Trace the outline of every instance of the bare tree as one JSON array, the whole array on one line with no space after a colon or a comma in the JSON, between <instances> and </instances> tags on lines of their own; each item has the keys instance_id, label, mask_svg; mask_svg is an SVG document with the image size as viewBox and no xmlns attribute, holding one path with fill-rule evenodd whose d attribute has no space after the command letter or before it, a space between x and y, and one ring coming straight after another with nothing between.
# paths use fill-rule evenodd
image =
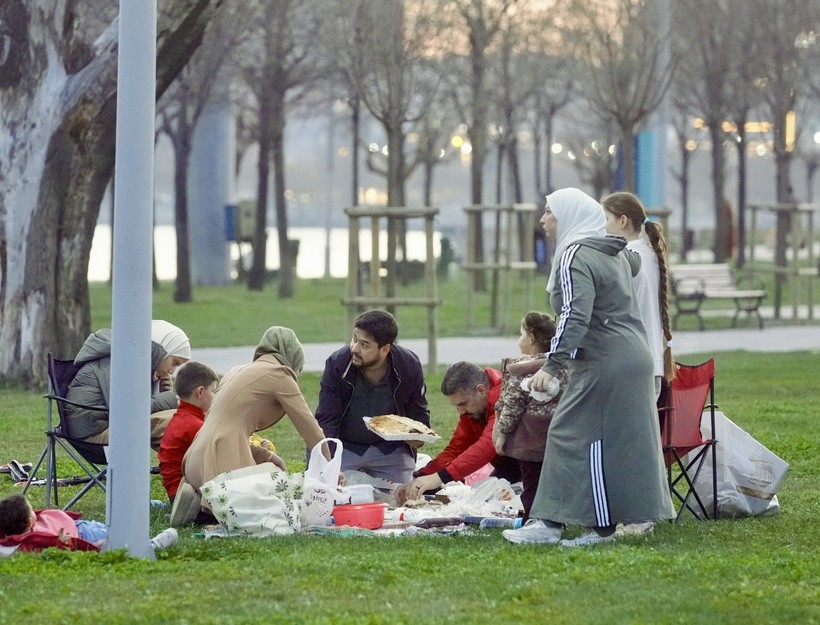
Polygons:
<instances>
[{"instance_id":1,"label":"bare tree","mask_svg":"<svg viewBox=\"0 0 820 625\"><path fill-rule=\"evenodd\" d=\"M242 76L247 87L254 95L258 106L259 153L256 225L253 242L253 259L248 278L249 290L263 290L265 280L266 252L267 201L270 170L269 163L273 161L274 187L274 200L280 261L278 296L282 298L292 297L294 288L295 260L288 234L287 201L286 202L284 136L287 108L315 78L318 69L315 61L318 57L314 40L318 29L316 21L321 9L319 0L261 0L258 14L254 20L254 28L242 53Z\"/></svg>"},{"instance_id":2,"label":"bare tree","mask_svg":"<svg viewBox=\"0 0 820 625\"><path fill-rule=\"evenodd\" d=\"M599 120L593 124L585 123L579 120L574 123L570 119L570 126L576 129L564 141L567 148L567 155L582 181L591 188L593 197L600 198L607 192L613 190L616 170L616 156L615 143L618 132L612 120ZM582 116L578 110L578 117Z\"/></svg>"},{"instance_id":3,"label":"bare tree","mask_svg":"<svg viewBox=\"0 0 820 625\"><path fill-rule=\"evenodd\" d=\"M693 116L686 97L680 97L679 93L689 88L683 83L680 72L679 77L675 84L671 100L671 124L675 133L676 145L680 158L680 169L672 169L673 175L679 184L681 192L681 261L686 262L692 241L689 236L689 191L691 160L692 155L698 146L698 142L695 138L693 131Z\"/></svg>"},{"instance_id":4,"label":"bare tree","mask_svg":"<svg viewBox=\"0 0 820 625\"><path fill-rule=\"evenodd\" d=\"M475 205L483 204L483 170L487 153L489 102L487 90L488 55L506 21L508 14L519 0L449 0L454 10L454 30L466 27L468 49L466 58L468 79L465 84L456 84L452 91L462 118L466 121L471 148L471 203ZM479 213L473 234L476 248L476 261L483 262L484 248L482 219ZM475 272L475 288L483 291L486 287L486 278L481 272ZM456 80L463 73L456 68L450 75Z\"/></svg>"},{"instance_id":5,"label":"bare tree","mask_svg":"<svg viewBox=\"0 0 820 625\"><path fill-rule=\"evenodd\" d=\"M532 73L534 82L541 86L532 93L531 112L530 116L534 145L535 189L537 196L546 196L554 190L552 178L552 146L554 142L554 128L555 120L560 111L569 104L576 89L572 60L567 56L551 54L547 52L532 57Z\"/></svg>"},{"instance_id":6,"label":"bare tree","mask_svg":"<svg viewBox=\"0 0 820 625\"><path fill-rule=\"evenodd\" d=\"M0 252L2 275L0 283L0 377L35 384L45 381L45 353L74 354L91 329L87 274L91 243L104 191L113 171L116 108L118 21L111 22L93 43L78 36L88 29L83 23L85 4L76 0L52 0L46 1L4 0L0 5L0 38L3 42L0 58L0 192ZM157 28L157 93L165 90L199 45L205 28L220 6L222 0L178 0L167 3L159 14Z\"/></svg>"},{"instance_id":7,"label":"bare tree","mask_svg":"<svg viewBox=\"0 0 820 625\"><path fill-rule=\"evenodd\" d=\"M743 0L729 0L729 5L733 18L733 28L727 33L729 37L723 44L731 50L730 58L733 67L726 77L730 94L728 105L729 119L734 127L734 136L738 162L738 176L736 202L737 226L737 238L736 260L737 266L742 268L745 263L746 228L747 164L748 141L747 136L747 126L752 113L762 100L758 85L758 60L770 43L759 35L759 16L748 10L748 4Z\"/></svg>"},{"instance_id":8,"label":"bare tree","mask_svg":"<svg viewBox=\"0 0 820 625\"><path fill-rule=\"evenodd\" d=\"M807 33L816 33L820 27L820 13L815 0L790 0L775 3L768 0L755 0L751 5L757 19L764 25L766 42L760 62L762 66L761 80L764 107L773 124L773 147L776 165L776 195L778 202L794 202L796 198L792 186L790 169L795 147L799 139L799 126L796 120L796 114L806 99L812 95L812 84L808 61L812 58L811 49L803 45L804 37ZM787 238L792 226L790 213L778 211L777 236L775 244L775 264L782 267L787 265ZM775 275L774 314L779 319L783 286L788 277L778 271Z\"/></svg>"},{"instance_id":9,"label":"bare tree","mask_svg":"<svg viewBox=\"0 0 820 625\"><path fill-rule=\"evenodd\" d=\"M765 106L773 124L774 141L773 146L777 166L776 177L777 199L781 202L792 201L794 197L790 177L790 167L800 126L792 118L804 99L813 96L812 60L817 61L817 55L813 49L816 44L807 45L810 40L809 32L815 35L820 29L820 11L815 0L787 0L779 3L768 0L754 0L749 10L753 12L759 26L764 28L765 45L761 47L762 56L756 60L761 64L761 81Z\"/></svg>"},{"instance_id":10,"label":"bare tree","mask_svg":"<svg viewBox=\"0 0 820 625\"><path fill-rule=\"evenodd\" d=\"M170 139L174 152L174 177L176 252L177 275L175 281L174 302L189 302L193 300L192 287L188 219L188 173L195 130L197 123L207 106L217 98L228 98L228 91L219 92L218 86L226 81L225 69L248 20L232 5L223 9L218 19L213 20L205 35L203 43L159 102L158 117L158 128Z\"/></svg>"},{"instance_id":11,"label":"bare tree","mask_svg":"<svg viewBox=\"0 0 820 625\"><path fill-rule=\"evenodd\" d=\"M438 3L424 0L407 5L400 0L359 0L334 4L336 25L333 49L339 51L339 67L345 72L347 83L353 87L357 98L382 127L386 138L386 157L383 170L371 156L368 160L369 167L386 175L387 206L396 207L405 206L405 182L419 161L409 158L406 148L406 138L411 125L423 117L438 92L437 75L431 69L432 61L428 60L430 40L435 40L440 24L436 10ZM389 297L395 296L396 251L405 249L402 225L388 219L387 269L389 273L384 292Z\"/></svg>"},{"instance_id":12,"label":"bare tree","mask_svg":"<svg viewBox=\"0 0 820 625\"><path fill-rule=\"evenodd\" d=\"M450 141L460 122L450 96L438 90L427 111L413 126L416 137L416 158L423 170L423 194L425 206L433 206L433 180L435 168L456 158L458 154L453 148Z\"/></svg>"},{"instance_id":13,"label":"bare tree","mask_svg":"<svg viewBox=\"0 0 820 625\"><path fill-rule=\"evenodd\" d=\"M403 206L405 202L404 184L413 164L407 161L406 138L409 126L420 119L437 93L437 84L425 58L428 37L434 37L439 26L436 19L434 2L425 1L413 3L411 11L399 0L359 0L355 3L343 2L339 16L339 35L346 39L346 45L339 45L336 49L346 49L343 64L348 79L362 103L383 128L387 143L386 173L388 206Z\"/></svg>"},{"instance_id":14,"label":"bare tree","mask_svg":"<svg viewBox=\"0 0 820 625\"><path fill-rule=\"evenodd\" d=\"M573 27L570 31L579 55L585 67L581 73L583 93L596 113L604 119L611 119L619 129L622 148L625 187L631 191L635 189L634 155L633 148L635 135L649 116L661 103L672 80L677 57L668 51L669 36L659 9L660 3L647 0L569 0Z\"/></svg>"},{"instance_id":15,"label":"bare tree","mask_svg":"<svg viewBox=\"0 0 820 625\"><path fill-rule=\"evenodd\" d=\"M713 250L715 262L724 262L727 258L727 247L730 231L729 216L724 209L725 191L725 162L724 143L726 139L724 123L729 114L730 89L726 77L732 68L732 50L722 42L731 40L730 30L734 28L726 0L681 0L675 6L677 12L672 20L676 27L674 41L682 60L678 70L678 77L688 88L678 91L679 97L686 99L687 106L703 120L704 126L708 129L711 141L713 208L715 219Z\"/></svg>"}]
</instances>

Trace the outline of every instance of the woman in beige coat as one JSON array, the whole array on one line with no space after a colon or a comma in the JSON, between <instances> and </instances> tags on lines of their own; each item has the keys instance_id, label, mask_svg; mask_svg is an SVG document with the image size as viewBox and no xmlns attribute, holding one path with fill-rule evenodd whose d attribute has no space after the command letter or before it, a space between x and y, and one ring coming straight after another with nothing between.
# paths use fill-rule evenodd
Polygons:
<instances>
[{"instance_id":1,"label":"woman in beige coat","mask_svg":"<svg viewBox=\"0 0 820 625\"><path fill-rule=\"evenodd\" d=\"M198 491L204 483L224 472L271 461L284 470L284 463L279 456L261 447L252 446L248 439L254 432L268 428L279 421L287 414L309 449L313 448L324 436L297 383L297 375L304 367L304 351L294 332L288 328L273 326L266 331L255 351L253 363L232 368L221 381L204 423L184 457L183 470L186 481Z\"/></svg>"}]
</instances>

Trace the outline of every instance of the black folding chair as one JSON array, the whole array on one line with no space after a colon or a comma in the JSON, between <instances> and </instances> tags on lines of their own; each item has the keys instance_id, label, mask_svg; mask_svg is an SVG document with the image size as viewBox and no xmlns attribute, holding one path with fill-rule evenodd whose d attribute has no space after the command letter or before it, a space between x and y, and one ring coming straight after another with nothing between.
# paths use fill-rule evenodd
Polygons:
<instances>
[{"instance_id":1,"label":"black folding chair","mask_svg":"<svg viewBox=\"0 0 820 625\"><path fill-rule=\"evenodd\" d=\"M58 497L58 486L84 484L83 488L64 506L64 510L70 508L95 486L105 491L106 466L107 462L103 444L90 443L72 437L66 415L68 405L93 410L107 411L107 407L91 406L67 400L67 391L78 370L73 361L56 359L48 352L48 364L49 392L44 397L48 400L47 411L46 445L30 474L23 491L25 494L33 484L43 484L45 488L45 507L52 507L51 498L53 492L53 507L59 506ZM67 478L58 478L57 473L56 452L59 445L82 470L84 475ZM37 475L44 462L46 471L45 478L38 478ZM55 404L59 423L54 425Z\"/></svg>"}]
</instances>

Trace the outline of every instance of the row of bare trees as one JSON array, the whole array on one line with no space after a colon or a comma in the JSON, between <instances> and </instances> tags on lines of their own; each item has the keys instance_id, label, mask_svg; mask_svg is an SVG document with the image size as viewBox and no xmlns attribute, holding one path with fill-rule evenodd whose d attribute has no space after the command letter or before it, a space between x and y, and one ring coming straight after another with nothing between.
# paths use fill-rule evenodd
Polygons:
<instances>
[{"instance_id":1,"label":"row of bare trees","mask_svg":"<svg viewBox=\"0 0 820 625\"><path fill-rule=\"evenodd\" d=\"M787 128L796 117L797 141L819 92L820 8L814 0L425 0L249 0L240 4L213 0L160 0L158 62L159 132L169 135L176 156L175 203L178 246L176 300L189 301L193 297L187 238L187 178L193 131L208 102L230 96L237 123L237 167L251 145L259 146L257 226L248 288L263 289L268 198L271 194L281 257L278 296L289 297L293 291L286 204L285 125L295 115L326 114L339 100L348 104L354 153L353 202L357 198L361 121L370 117L382 128L388 147L383 159L370 156L367 166L384 174L389 206L404 205L406 180L417 167L424 170L426 202L433 202L434 168L445 159L453 133L461 127L471 146L470 202L485 204L485 164L493 148L499 157L495 201L502 197L502 176L514 202L552 189L552 146L558 139L573 150L581 179L597 196L612 188L615 162L623 163L625 187L635 188L632 150L636 136L661 111L679 136L681 160L675 167L687 211L688 149L696 116L709 131L716 230L715 257L721 261L729 225L722 207L726 193L724 146L734 142L739 155L738 218L742 221L745 202L746 121L768 119L777 166L777 199L791 199L789 169L795 154ZM86 279L91 242L103 192L112 172L117 36L116 0L54 0L35 12L25 0L0 2L0 172L0 377L41 382L45 350L71 353L90 330ZM523 189L518 141L525 130L534 139L534 189ZM391 233L391 254L402 250L402 232ZM481 249L484 228L474 233Z\"/></svg>"}]
</instances>

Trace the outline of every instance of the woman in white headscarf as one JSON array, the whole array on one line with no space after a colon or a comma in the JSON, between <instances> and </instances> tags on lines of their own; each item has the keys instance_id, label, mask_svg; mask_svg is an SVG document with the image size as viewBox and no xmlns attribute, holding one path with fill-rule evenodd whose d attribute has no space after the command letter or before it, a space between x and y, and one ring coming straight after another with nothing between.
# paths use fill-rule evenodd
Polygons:
<instances>
[{"instance_id":1,"label":"woman in white headscarf","mask_svg":"<svg viewBox=\"0 0 820 625\"><path fill-rule=\"evenodd\" d=\"M68 390L67 400L86 406L103 407L107 410L98 410L67 404L67 426L71 437L93 443L108 444L110 377L111 331L106 328L90 334L76 356L74 363L79 369ZM179 366L190 360L191 350L189 339L181 329L165 321L153 320L151 332L152 339L151 362L151 446L157 450L164 431L179 402L173 388L171 377Z\"/></svg>"},{"instance_id":2,"label":"woman in white headscarf","mask_svg":"<svg viewBox=\"0 0 820 625\"><path fill-rule=\"evenodd\" d=\"M285 466L281 458L272 452L249 443L250 435L278 423L286 413L309 449L325 438L297 383L297 375L301 372L305 361L303 348L293 330L275 325L265 332L256 349L252 363L232 368L222 379L206 419L183 460L183 471L186 481L198 491L204 483L224 472L271 461L284 470Z\"/></svg>"},{"instance_id":3,"label":"woman in white headscarf","mask_svg":"<svg viewBox=\"0 0 820 625\"><path fill-rule=\"evenodd\" d=\"M153 387L153 392L169 391L173 389L172 376L176 369L191 359L191 349L190 342L186 334L179 328L164 320L153 320L151 327L151 337L153 342L160 345L165 352L165 356L158 366L154 368Z\"/></svg>"},{"instance_id":4,"label":"woman in white headscarf","mask_svg":"<svg viewBox=\"0 0 820 625\"><path fill-rule=\"evenodd\" d=\"M568 381L549 428L543 467L529 522L519 530L504 530L504 538L517 544L541 543L581 546L612 540L617 522L628 524L671 518L673 514L661 451L659 424L655 402L652 357L635 299L632 279L640 267L640 256L625 249L626 239L605 235L606 216L601 205L578 189L566 188L549 194L541 223L548 238L556 242L556 255L547 288L553 309L559 313L557 328L545 365L532 377L531 388L542 392L563 367L567 367ZM574 540L561 540L564 525L581 525L587 530Z\"/></svg>"}]
</instances>

